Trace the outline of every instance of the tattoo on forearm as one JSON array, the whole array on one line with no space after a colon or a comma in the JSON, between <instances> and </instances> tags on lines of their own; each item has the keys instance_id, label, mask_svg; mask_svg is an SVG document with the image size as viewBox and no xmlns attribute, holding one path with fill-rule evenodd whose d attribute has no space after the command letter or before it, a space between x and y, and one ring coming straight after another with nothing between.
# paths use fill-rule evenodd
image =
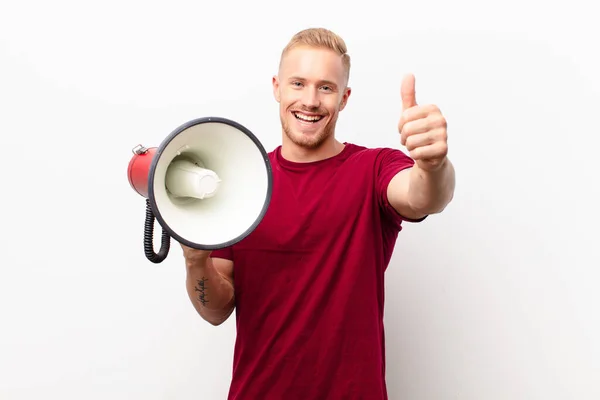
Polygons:
<instances>
[{"instance_id":1,"label":"tattoo on forearm","mask_svg":"<svg viewBox=\"0 0 600 400\"><path fill-rule=\"evenodd\" d=\"M195 291L199 292L198 300L200 301L202 305L207 305L205 304L209 302L206 298L206 281L209 279L203 278L199 280L197 280L198 284L198 285L194 287Z\"/></svg>"}]
</instances>

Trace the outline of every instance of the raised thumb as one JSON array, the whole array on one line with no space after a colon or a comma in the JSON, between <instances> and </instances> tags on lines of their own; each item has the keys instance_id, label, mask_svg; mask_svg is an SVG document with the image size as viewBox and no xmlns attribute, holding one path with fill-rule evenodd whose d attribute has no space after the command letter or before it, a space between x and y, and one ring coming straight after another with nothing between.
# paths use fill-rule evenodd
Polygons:
<instances>
[{"instance_id":1,"label":"raised thumb","mask_svg":"<svg viewBox=\"0 0 600 400\"><path fill-rule=\"evenodd\" d=\"M402 105L403 109L406 109L417 105L416 99L415 84L415 78L413 74L408 74L402 79L401 90Z\"/></svg>"}]
</instances>

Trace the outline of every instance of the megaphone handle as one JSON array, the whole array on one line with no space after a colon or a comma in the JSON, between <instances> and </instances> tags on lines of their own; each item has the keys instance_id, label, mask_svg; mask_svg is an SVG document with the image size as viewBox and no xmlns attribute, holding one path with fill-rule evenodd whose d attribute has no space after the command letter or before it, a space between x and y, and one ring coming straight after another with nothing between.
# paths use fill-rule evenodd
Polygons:
<instances>
[{"instance_id":1,"label":"megaphone handle","mask_svg":"<svg viewBox=\"0 0 600 400\"><path fill-rule=\"evenodd\" d=\"M144 228L144 249L146 257L153 263L161 263L167 257L170 247L170 237L164 229L162 231L161 246L158 253L154 253L153 238L153 231L155 218L150 205L149 199L146 199L146 216Z\"/></svg>"}]
</instances>

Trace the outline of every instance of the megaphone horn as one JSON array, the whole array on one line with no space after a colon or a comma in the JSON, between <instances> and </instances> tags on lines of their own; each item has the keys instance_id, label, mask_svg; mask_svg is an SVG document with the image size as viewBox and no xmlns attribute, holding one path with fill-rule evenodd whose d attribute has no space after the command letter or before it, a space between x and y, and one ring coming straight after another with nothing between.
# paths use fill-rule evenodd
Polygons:
<instances>
[{"instance_id":1,"label":"megaphone horn","mask_svg":"<svg viewBox=\"0 0 600 400\"><path fill-rule=\"evenodd\" d=\"M226 247L241 241L256 228L266 213L271 198L272 186L272 171L267 152L255 135L239 123L220 117L207 117L189 121L176 129L157 147L136 146L132 150L134 154L128 166L128 181L136 192L146 198L146 216L144 228L144 249L146 257L153 263L161 263L168 255L171 237L183 244L195 249L212 250ZM154 253L153 238L155 219L162 228L161 246L158 253Z\"/></svg>"}]
</instances>

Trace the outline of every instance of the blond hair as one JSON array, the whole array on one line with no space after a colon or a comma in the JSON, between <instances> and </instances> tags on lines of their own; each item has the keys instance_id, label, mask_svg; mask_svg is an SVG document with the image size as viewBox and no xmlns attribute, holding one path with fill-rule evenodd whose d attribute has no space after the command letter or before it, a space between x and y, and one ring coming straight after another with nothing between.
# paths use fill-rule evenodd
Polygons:
<instances>
[{"instance_id":1,"label":"blond hair","mask_svg":"<svg viewBox=\"0 0 600 400\"><path fill-rule=\"evenodd\" d=\"M281 61L286 53L292 49L299 46L305 46L317 48L323 48L331 50L338 54L342 59L343 65L346 71L346 80L348 82L351 63L350 57L348 53L346 44L342 37L328 29L322 28L309 28L298 32L292 37L281 53Z\"/></svg>"}]
</instances>

